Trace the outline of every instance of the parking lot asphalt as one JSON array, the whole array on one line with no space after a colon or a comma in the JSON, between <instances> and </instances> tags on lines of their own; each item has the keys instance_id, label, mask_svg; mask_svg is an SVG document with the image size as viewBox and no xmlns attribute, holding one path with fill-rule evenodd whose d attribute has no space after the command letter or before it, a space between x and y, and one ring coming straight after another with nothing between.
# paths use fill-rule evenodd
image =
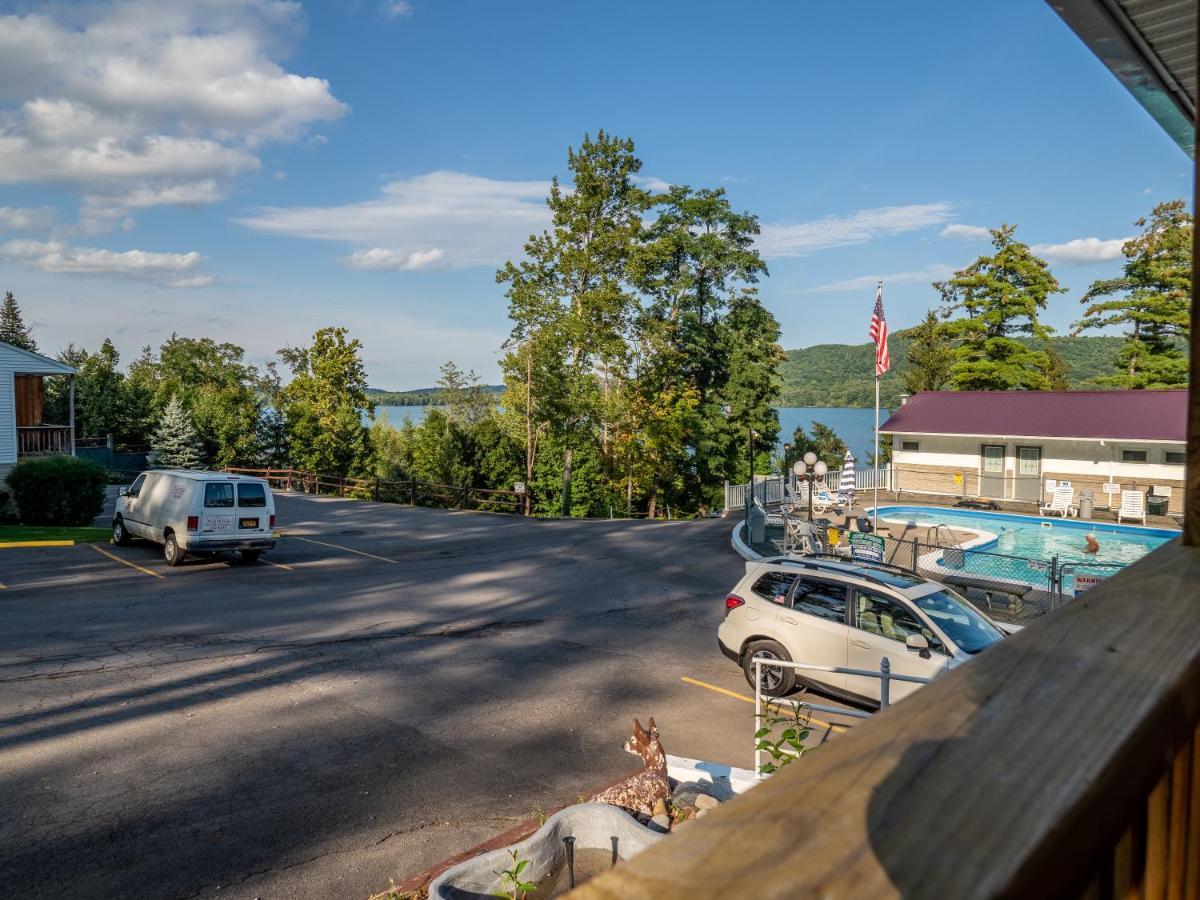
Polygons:
<instances>
[{"instance_id":1,"label":"parking lot asphalt","mask_svg":"<svg viewBox=\"0 0 1200 900\"><path fill-rule=\"evenodd\" d=\"M197 897L365 897L406 876L637 767L620 749L634 717L656 716L667 752L749 767L754 712L742 674L715 647L724 596L744 566L729 548L730 522L537 521L529 519L277 494L281 544L255 565L200 558L169 569L156 546L143 543L0 551L0 878L12 896Z\"/></svg>"}]
</instances>

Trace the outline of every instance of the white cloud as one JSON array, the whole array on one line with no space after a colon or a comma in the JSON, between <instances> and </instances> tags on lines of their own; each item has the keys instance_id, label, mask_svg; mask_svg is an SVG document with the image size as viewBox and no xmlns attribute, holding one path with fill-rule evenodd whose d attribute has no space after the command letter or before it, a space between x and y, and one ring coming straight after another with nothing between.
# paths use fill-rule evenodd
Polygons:
<instances>
[{"instance_id":1,"label":"white cloud","mask_svg":"<svg viewBox=\"0 0 1200 900\"><path fill-rule=\"evenodd\" d=\"M51 207L22 208L0 206L0 229L19 231L42 230L49 228L55 222L55 210Z\"/></svg>"},{"instance_id":2,"label":"white cloud","mask_svg":"<svg viewBox=\"0 0 1200 900\"><path fill-rule=\"evenodd\" d=\"M1129 238L1123 238L1104 240L1094 237L1088 237L1057 244L1042 243L1031 245L1032 252L1048 261L1069 265L1084 265L1114 260L1122 258L1122 247Z\"/></svg>"},{"instance_id":3,"label":"white cloud","mask_svg":"<svg viewBox=\"0 0 1200 900\"><path fill-rule=\"evenodd\" d=\"M968 225L960 223L953 223L948 225L939 232L939 236L946 238L955 238L975 240L990 239L991 231L985 227Z\"/></svg>"},{"instance_id":4,"label":"white cloud","mask_svg":"<svg viewBox=\"0 0 1200 900\"><path fill-rule=\"evenodd\" d=\"M186 253L167 253L132 250L120 252L103 249L74 246L58 241L12 240L0 246L0 257L42 272L58 273L109 275L155 281L163 281L172 286L201 286L195 279L206 276L185 276L201 263L201 255L194 251Z\"/></svg>"},{"instance_id":5,"label":"white cloud","mask_svg":"<svg viewBox=\"0 0 1200 900\"><path fill-rule=\"evenodd\" d=\"M640 187L645 190L659 193L668 191L672 186L670 183L659 178L651 176L635 176L632 181Z\"/></svg>"},{"instance_id":6,"label":"white cloud","mask_svg":"<svg viewBox=\"0 0 1200 900\"><path fill-rule=\"evenodd\" d=\"M393 270L404 270L411 271L431 267L444 257L443 251L437 247L424 251L405 252L382 248L371 248L373 249L356 251L344 259L347 265L360 269Z\"/></svg>"},{"instance_id":7,"label":"white cloud","mask_svg":"<svg viewBox=\"0 0 1200 900\"><path fill-rule=\"evenodd\" d=\"M172 288L195 288L207 286L213 283L215 279L210 275L195 275L171 280L166 283L166 286Z\"/></svg>"},{"instance_id":8,"label":"white cloud","mask_svg":"<svg viewBox=\"0 0 1200 900\"><path fill-rule=\"evenodd\" d=\"M385 0L381 5L381 10L384 15L389 18L397 18L407 16L413 14L413 8L411 4L408 0Z\"/></svg>"},{"instance_id":9,"label":"white cloud","mask_svg":"<svg viewBox=\"0 0 1200 900\"><path fill-rule=\"evenodd\" d=\"M921 269L884 274L868 274L803 289L798 293L837 292L845 292L874 290L880 279L884 282L885 292L889 284L932 282L948 277L955 269L948 264L934 263Z\"/></svg>"},{"instance_id":10,"label":"white cloud","mask_svg":"<svg viewBox=\"0 0 1200 900\"><path fill-rule=\"evenodd\" d=\"M46 6L47 12L0 16L0 184L52 183L88 194L92 205L138 207L183 203L210 203L223 197L234 177L260 167L255 149L265 142L295 140L312 124L334 120L347 110L324 79L287 72L279 62L304 25L299 4L274 0L112 0L92 4Z\"/></svg>"},{"instance_id":11,"label":"white cloud","mask_svg":"<svg viewBox=\"0 0 1200 900\"><path fill-rule=\"evenodd\" d=\"M257 231L341 242L362 248L347 258L348 264L360 268L415 268L436 263L446 268L497 265L519 253L527 236L548 226L551 217L544 201L550 189L549 182L495 180L458 172L438 171L385 183L379 198L335 207L265 208L236 222ZM435 259L427 257L433 247L440 255Z\"/></svg>"},{"instance_id":12,"label":"white cloud","mask_svg":"<svg viewBox=\"0 0 1200 900\"><path fill-rule=\"evenodd\" d=\"M814 221L799 223L765 223L756 245L765 257L772 258L804 256L820 250L865 243L877 238L891 236L939 224L953 216L953 206L948 201L861 210L846 216L828 216Z\"/></svg>"}]
</instances>

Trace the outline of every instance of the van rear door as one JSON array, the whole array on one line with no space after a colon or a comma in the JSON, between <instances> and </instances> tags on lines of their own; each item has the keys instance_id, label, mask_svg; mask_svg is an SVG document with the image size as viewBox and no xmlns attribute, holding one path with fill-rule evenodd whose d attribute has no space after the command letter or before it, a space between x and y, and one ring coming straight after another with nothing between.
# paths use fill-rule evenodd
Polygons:
<instances>
[{"instance_id":1,"label":"van rear door","mask_svg":"<svg viewBox=\"0 0 1200 900\"><path fill-rule=\"evenodd\" d=\"M237 483L237 530L240 535L250 534L256 536L269 532L272 509L270 493L265 483L260 481L243 481Z\"/></svg>"},{"instance_id":2,"label":"van rear door","mask_svg":"<svg viewBox=\"0 0 1200 900\"><path fill-rule=\"evenodd\" d=\"M206 481L201 483L203 488L203 508L200 520L200 532L203 537L210 538L235 536L237 532L235 497L235 489L233 481Z\"/></svg>"}]
</instances>

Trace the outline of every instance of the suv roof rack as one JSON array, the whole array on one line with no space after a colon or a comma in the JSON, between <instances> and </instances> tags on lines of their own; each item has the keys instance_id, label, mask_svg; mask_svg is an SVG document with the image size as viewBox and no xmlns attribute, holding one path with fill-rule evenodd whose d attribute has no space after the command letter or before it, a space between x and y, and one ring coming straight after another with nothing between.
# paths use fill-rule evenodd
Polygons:
<instances>
[{"instance_id":1,"label":"suv roof rack","mask_svg":"<svg viewBox=\"0 0 1200 900\"><path fill-rule=\"evenodd\" d=\"M843 558L807 557L801 558L778 556L761 559L763 563L795 566L819 571L823 570L840 572L857 576L877 583L888 584L881 579L873 576L871 570L901 574L913 578L915 582L920 583L920 577L898 565L879 562L847 561Z\"/></svg>"}]
</instances>

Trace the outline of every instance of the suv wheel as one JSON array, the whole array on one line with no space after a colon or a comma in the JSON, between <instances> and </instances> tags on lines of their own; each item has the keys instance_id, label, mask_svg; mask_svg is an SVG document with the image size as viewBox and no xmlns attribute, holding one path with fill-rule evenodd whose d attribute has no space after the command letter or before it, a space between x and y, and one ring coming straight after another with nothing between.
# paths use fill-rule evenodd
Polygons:
<instances>
[{"instance_id":1,"label":"suv wheel","mask_svg":"<svg viewBox=\"0 0 1200 900\"><path fill-rule=\"evenodd\" d=\"M751 687L755 688L755 669L753 661L756 656L777 660L791 661L791 657L782 645L772 640L760 640L747 647L743 659L743 670L747 681ZM782 697L792 692L796 686L796 670L784 667L772 667L764 665L762 669L762 695L770 697Z\"/></svg>"},{"instance_id":2,"label":"suv wheel","mask_svg":"<svg viewBox=\"0 0 1200 900\"><path fill-rule=\"evenodd\" d=\"M112 531L112 543L118 546L125 546L129 545L131 538L125 527L121 517L117 517L113 522Z\"/></svg>"},{"instance_id":3,"label":"suv wheel","mask_svg":"<svg viewBox=\"0 0 1200 900\"><path fill-rule=\"evenodd\" d=\"M164 543L164 558L167 564L172 567L180 565L183 561L185 553L178 545L174 534L170 533L166 535Z\"/></svg>"}]
</instances>

